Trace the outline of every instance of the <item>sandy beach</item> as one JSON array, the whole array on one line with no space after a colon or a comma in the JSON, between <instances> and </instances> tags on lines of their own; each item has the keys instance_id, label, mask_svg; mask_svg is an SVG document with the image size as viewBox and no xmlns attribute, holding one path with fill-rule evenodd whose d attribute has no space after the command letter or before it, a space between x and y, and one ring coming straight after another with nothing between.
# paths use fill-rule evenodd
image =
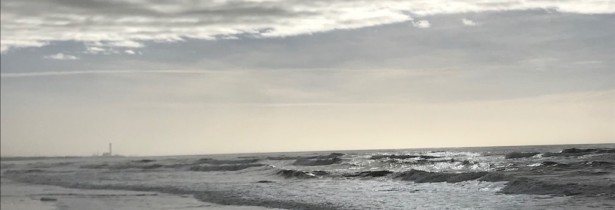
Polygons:
<instances>
[{"instance_id":1,"label":"sandy beach","mask_svg":"<svg viewBox=\"0 0 615 210\"><path fill-rule=\"evenodd\" d=\"M266 209L261 207L247 206L228 206L202 202L189 195L182 196L160 193L114 190L91 190L73 189L47 185L37 185L21 183L2 178L1 199L0 203L2 210L100 210L116 209L114 210L172 210L211 209L236 210L259 209Z\"/></svg>"}]
</instances>

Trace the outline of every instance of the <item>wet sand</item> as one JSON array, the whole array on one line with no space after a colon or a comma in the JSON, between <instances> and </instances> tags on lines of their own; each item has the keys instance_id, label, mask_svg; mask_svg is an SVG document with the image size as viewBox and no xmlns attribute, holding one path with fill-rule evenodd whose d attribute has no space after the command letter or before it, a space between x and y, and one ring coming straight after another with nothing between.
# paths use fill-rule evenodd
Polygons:
<instances>
[{"instance_id":1,"label":"wet sand","mask_svg":"<svg viewBox=\"0 0 615 210\"><path fill-rule=\"evenodd\" d=\"M121 210L165 210L180 209L184 210L201 209L238 210L259 209L266 209L266 208L250 206L228 206L202 202L189 195L184 196L159 193L116 190L91 190L73 189L47 185L38 185L21 183L2 178L1 183L1 200L0 202L2 210L97 210L106 210L110 209Z\"/></svg>"}]
</instances>

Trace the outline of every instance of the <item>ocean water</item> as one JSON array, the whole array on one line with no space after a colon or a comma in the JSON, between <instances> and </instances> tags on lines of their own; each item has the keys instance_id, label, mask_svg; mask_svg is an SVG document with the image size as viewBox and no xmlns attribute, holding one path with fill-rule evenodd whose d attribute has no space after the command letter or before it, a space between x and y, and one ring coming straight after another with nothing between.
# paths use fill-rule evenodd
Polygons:
<instances>
[{"instance_id":1,"label":"ocean water","mask_svg":"<svg viewBox=\"0 0 615 210\"><path fill-rule=\"evenodd\" d=\"M142 157L101 157L22 159L3 159L2 164L2 178L24 183L52 185L76 189L123 190L153 192L191 196L203 202L239 206L254 206L285 209L611 209L615 208L615 144L571 145L503 147L345 151L186 156Z\"/></svg>"}]
</instances>

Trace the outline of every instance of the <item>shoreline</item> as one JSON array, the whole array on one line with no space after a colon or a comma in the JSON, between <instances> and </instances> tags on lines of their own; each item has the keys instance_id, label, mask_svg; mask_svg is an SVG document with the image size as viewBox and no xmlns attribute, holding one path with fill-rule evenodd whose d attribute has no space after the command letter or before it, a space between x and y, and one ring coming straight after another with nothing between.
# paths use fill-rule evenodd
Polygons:
<instances>
[{"instance_id":1,"label":"shoreline","mask_svg":"<svg viewBox=\"0 0 615 210\"><path fill-rule=\"evenodd\" d=\"M0 205L2 210L20 210L24 209L35 210L101 210L105 209L126 210L135 210L158 209L163 210L180 209L184 210L199 209L238 210L259 209L269 209L267 208L252 206L236 206L215 204L215 203L204 202L191 195L177 195L165 193L122 190L92 189L81 189L69 188L51 185L33 184L14 181L10 179L1 177L1 194Z\"/></svg>"}]
</instances>

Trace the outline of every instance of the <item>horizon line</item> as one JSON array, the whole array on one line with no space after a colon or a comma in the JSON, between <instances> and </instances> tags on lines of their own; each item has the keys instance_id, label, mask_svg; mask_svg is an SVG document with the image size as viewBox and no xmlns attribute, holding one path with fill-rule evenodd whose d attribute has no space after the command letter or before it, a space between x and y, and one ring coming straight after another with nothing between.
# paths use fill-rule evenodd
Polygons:
<instances>
[{"instance_id":1,"label":"horizon line","mask_svg":"<svg viewBox=\"0 0 615 210\"><path fill-rule=\"evenodd\" d=\"M539 144L517 145L510 145L488 146L489 145L481 146L455 146L433 147L400 148L385 148L363 149L352 149L330 150L305 150L283 151L276 151L254 152L244 152L230 153L226 152L220 153L213 153L191 154L177 154L155 155L122 155L108 156L104 158L139 157L154 157L177 156L190 156L213 155L231 155L254 154L276 153L280 153L323 152L332 152L355 151L389 150L413 150L436 149L452 149L467 148L508 147L518 147L541 146L555 146L578 145L606 145L611 144L615 145L615 142L607 143L606 141L601 143L580 143L558 144ZM104 157L102 156L96 156L88 155L90 156L80 155L63 155L41 156L2 156L0 153L0 160L6 158L72 158L95 157Z\"/></svg>"}]
</instances>

